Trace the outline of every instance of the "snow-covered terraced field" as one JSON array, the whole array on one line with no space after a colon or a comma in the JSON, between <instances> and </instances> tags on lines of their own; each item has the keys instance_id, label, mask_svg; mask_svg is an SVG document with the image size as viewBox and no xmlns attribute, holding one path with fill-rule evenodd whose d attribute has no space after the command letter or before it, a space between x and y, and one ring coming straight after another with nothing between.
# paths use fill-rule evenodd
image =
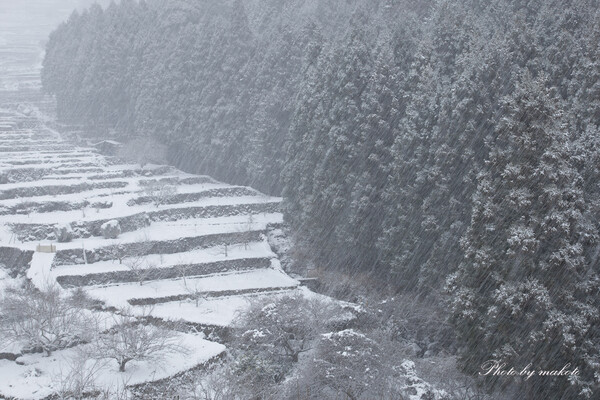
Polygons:
<instances>
[{"instance_id":1,"label":"snow-covered terraced field","mask_svg":"<svg viewBox=\"0 0 600 400\"><path fill-rule=\"evenodd\" d=\"M297 292L313 295L282 270L278 259L267 241L267 231L283 222L279 208L280 198L269 197L251 188L224 184L209 177L186 174L171 167L130 165L96 153L94 149L77 147L62 141L56 133L35 120L13 109L0 111L0 248L6 256L0 260L0 290L29 278L41 290L49 284L58 284L65 295L81 287L100 307L96 313L141 316L151 321L183 322L196 328L205 326L226 329L252 299ZM0 376L11 381L11 385L0 384L0 396L43 399L52 393L55 376L78 347L58 351L50 358L37 354L20 354L20 344L3 345L1 352L13 354L19 363L0 357ZM189 350L185 355L168 357L161 369L143 362L133 364L126 377L130 385L163 379L211 360L225 350L224 344L210 341L200 328L198 333L180 333ZM113 367L103 366L100 375L104 383L123 377ZM116 238L106 233L109 226L119 226ZM38 252L40 245L52 247L52 253Z\"/></svg>"},{"instance_id":2,"label":"snow-covered terraced field","mask_svg":"<svg viewBox=\"0 0 600 400\"><path fill-rule=\"evenodd\" d=\"M115 388L126 385L130 386L137 385L150 381L156 381L170 377L208 362L226 350L224 345L206 340L198 335L180 333L180 340L185 352L179 353L169 353L165 355L159 364L148 361L133 361L126 371L122 373L117 372L107 360L90 361L84 368L95 369L96 384L102 387L110 387ZM85 351L86 345L82 345L80 349L74 348L56 351L52 357L41 357L36 354L29 354L21 356L18 364L8 360L0 360L0 374L6 384L0 384L2 391L0 398L5 398L34 399L44 399L49 398L60 389L60 383L67 373L66 366L74 363L78 356L78 350Z\"/></svg>"}]
</instances>

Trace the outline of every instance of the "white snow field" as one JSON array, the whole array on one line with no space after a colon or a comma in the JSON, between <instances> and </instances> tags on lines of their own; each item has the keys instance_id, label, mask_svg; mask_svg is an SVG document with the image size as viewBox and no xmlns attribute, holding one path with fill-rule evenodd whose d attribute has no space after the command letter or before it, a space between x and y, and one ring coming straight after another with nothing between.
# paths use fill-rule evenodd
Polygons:
<instances>
[{"instance_id":1,"label":"white snow field","mask_svg":"<svg viewBox=\"0 0 600 400\"><path fill-rule=\"evenodd\" d=\"M220 183L209 177L187 174L170 167L129 165L99 154L92 148L79 148L63 141L31 114L23 114L18 107L0 109L0 293L8 286L16 286L27 278L40 289L57 283L65 296L80 288L101 305L99 310L90 312L100 316L108 328L115 312L167 325L175 322L187 324L189 333L177 333L187 350L180 354L165 354L162 362L132 361L121 374L115 360L87 361L86 368L96 368L96 384L100 387L138 384L158 381L202 365L223 353L226 348L211 334L216 329L227 329L254 298L269 298L291 293L315 296L283 271L267 240L267 232L281 225L280 198L266 196L251 188ZM23 343L1 343L0 352L13 355L0 359L0 398L43 399L57 392L60 379L73 365L72 359L89 345L81 344L69 349L55 351L49 357L42 353L23 353ZM166 195L156 195L148 187L169 188Z\"/></svg>"},{"instance_id":2,"label":"white snow field","mask_svg":"<svg viewBox=\"0 0 600 400\"><path fill-rule=\"evenodd\" d=\"M161 380L195 367L210 360L225 350L224 345L206 340L199 335L186 334L180 333L179 341L185 352L168 352L162 355L159 363L148 361L131 361L124 372L119 372L116 362L109 359L87 360L82 368L95 371L95 383L100 388L138 385L145 382ZM45 357L38 354L30 354L19 357L18 363L7 360L0 360L0 385L1 395L12 398L33 399L44 399L61 389L61 383L63 379L69 372L69 366L77 365L77 359L80 353L85 351L86 344L78 347L54 352L50 357Z\"/></svg>"}]
</instances>

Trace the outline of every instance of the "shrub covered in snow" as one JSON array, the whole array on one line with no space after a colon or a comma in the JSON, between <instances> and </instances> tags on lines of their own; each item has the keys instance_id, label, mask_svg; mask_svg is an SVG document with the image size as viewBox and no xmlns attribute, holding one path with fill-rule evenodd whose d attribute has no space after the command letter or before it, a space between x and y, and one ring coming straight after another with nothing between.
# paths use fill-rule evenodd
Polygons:
<instances>
[{"instance_id":1,"label":"shrub covered in snow","mask_svg":"<svg viewBox=\"0 0 600 400\"><path fill-rule=\"evenodd\" d=\"M121 232L120 223L116 220L111 220L107 222L103 224L102 223L101 229L103 237L107 239L114 239L118 237Z\"/></svg>"},{"instance_id":2,"label":"shrub covered in snow","mask_svg":"<svg viewBox=\"0 0 600 400\"><path fill-rule=\"evenodd\" d=\"M282 297L274 301L254 303L238 322L238 332L234 343L236 362L234 369L237 379L238 389L255 397L274 397L270 391L280 384L300 360L300 355L311 350L313 342L318 339L319 335L326 332L330 322L343 311L336 303L306 298L300 295Z\"/></svg>"},{"instance_id":3,"label":"shrub covered in snow","mask_svg":"<svg viewBox=\"0 0 600 400\"><path fill-rule=\"evenodd\" d=\"M60 224L54 227L54 234L57 241L61 243L70 242L73 238L73 230L70 224L66 223L68 224Z\"/></svg>"},{"instance_id":4,"label":"shrub covered in snow","mask_svg":"<svg viewBox=\"0 0 600 400\"><path fill-rule=\"evenodd\" d=\"M99 201L91 204L91 207L97 210L102 209L107 209L112 207L113 206L113 202L105 201Z\"/></svg>"},{"instance_id":5,"label":"shrub covered in snow","mask_svg":"<svg viewBox=\"0 0 600 400\"><path fill-rule=\"evenodd\" d=\"M336 392L345 394L348 398L357 399L370 390L382 390L382 395L385 387L385 377L389 376L389 371L384 371L387 366L383 361L384 356L383 349L373 340L363 334L351 329L322 335L316 350L315 362L313 367L314 379L318 381L322 387L329 388ZM378 394L371 391L371 395Z\"/></svg>"},{"instance_id":6,"label":"shrub covered in snow","mask_svg":"<svg viewBox=\"0 0 600 400\"><path fill-rule=\"evenodd\" d=\"M342 312L339 306L332 302L326 302L297 295L283 297L275 302L264 304L258 303L252 306L243 318L241 335L239 337L239 345L250 351L263 348L273 356L284 361L297 362L300 354L310 349L310 342L327 329L328 324L338 315Z\"/></svg>"}]
</instances>

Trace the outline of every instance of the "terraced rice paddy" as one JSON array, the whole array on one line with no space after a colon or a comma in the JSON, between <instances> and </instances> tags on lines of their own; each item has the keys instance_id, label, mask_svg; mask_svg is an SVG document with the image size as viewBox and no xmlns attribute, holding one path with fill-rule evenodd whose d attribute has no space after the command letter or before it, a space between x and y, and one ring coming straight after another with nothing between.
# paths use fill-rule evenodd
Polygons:
<instances>
[{"instance_id":1,"label":"terraced rice paddy","mask_svg":"<svg viewBox=\"0 0 600 400\"><path fill-rule=\"evenodd\" d=\"M181 338L190 348L183 358L179 354L168 357L161 367L133 362L127 373L129 385L160 380L210 361L226 350L226 340L222 337L237 315L247 307L250 299L296 292L312 295L284 272L267 239L268 231L281 225L280 199L264 195L251 188L223 184L209 177L186 174L171 167L154 165L144 166L125 164L114 158L102 156L90 148L79 148L61 140L60 134L49 129L34 116L21 113L17 107L0 110L0 283L2 287L28 279L41 290L49 284L58 284L65 295L77 289L84 289L99 306L90 311L109 323L114 312L168 325L178 321ZM10 377L11 385L0 385L0 395L22 398L44 398L53 392L53 375L77 348L56 351L51 359L15 344L1 348L0 371L3 377ZM102 372L100 381L108 383L120 376L114 366ZM120 232L116 238L104 237L106 222L118 225ZM156 187L168 194L157 197Z\"/></svg>"}]
</instances>

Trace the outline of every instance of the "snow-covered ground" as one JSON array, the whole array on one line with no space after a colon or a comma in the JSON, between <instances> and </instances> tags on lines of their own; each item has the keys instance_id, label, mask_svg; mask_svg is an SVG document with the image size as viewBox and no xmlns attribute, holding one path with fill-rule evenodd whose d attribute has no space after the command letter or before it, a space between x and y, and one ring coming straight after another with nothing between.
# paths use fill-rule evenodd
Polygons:
<instances>
[{"instance_id":1,"label":"snow-covered ground","mask_svg":"<svg viewBox=\"0 0 600 400\"><path fill-rule=\"evenodd\" d=\"M14 215L2 217L5 223L34 223L55 224L66 220L91 221L112 218L117 218L129 216L143 212L147 212L170 209L179 209L193 207L204 207L228 205L253 204L278 202L281 200L260 196L245 196L235 198L221 197L209 198L189 203L164 205L158 208L151 204L131 207L113 202L113 207L105 209L100 209L96 212L90 207L87 213L81 210L65 211L59 211L51 213L40 213L25 215ZM85 197L71 195L71 199L76 201L86 199ZM34 197L31 197L30 201L38 200ZM126 190L126 188L117 190Z\"/></svg>"},{"instance_id":2,"label":"snow-covered ground","mask_svg":"<svg viewBox=\"0 0 600 400\"><path fill-rule=\"evenodd\" d=\"M101 237L92 237L84 239L78 239L65 243L53 243L58 251L63 250L84 248L89 250L112 245L160 240L164 241L208 235L252 231L263 231L269 223L281 223L283 219L282 215L278 213L253 215L253 225L248 230L248 215L226 217L191 219L187 219L176 222L171 221L157 222L135 231L122 233L117 239L105 239ZM8 223L0 227L0 243L10 243L13 234ZM40 241L16 243L9 245L26 250L34 250ZM43 243L50 243L50 241L43 241Z\"/></svg>"},{"instance_id":3,"label":"snow-covered ground","mask_svg":"<svg viewBox=\"0 0 600 400\"><path fill-rule=\"evenodd\" d=\"M28 279L41 290L68 280L79 279L87 293L106 307L116 307L121 314L201 325L227 327L257 298L266 299L296 291L310 297L316 295L299 286L299 282L285 274L266 238L270 226L283 223L283 218L277 207L281 199L264 195L250 188L229 185L162 166L125 164L97 153L93 148L77 147L61 141L61 134L43 124L49 119L33 106L23 103L15 108L15 102L30 102L44 109L52 107L52 101L40 93L40 74L44 44L49 32L77 6L86 6L93 0L25 0L0 2L0 104L0 132L0 247L15 248L34 255L26 265L12 265L14 260L0 260L0 296L7 287L17 287ZM186 352L165 354L160 363L133 360L121 374L114 360L89 360L84 364L77 364L76 359L86 348L86 344L53 352L50 358L41 353L25 354L27 343L0 340L0 353L18 356L17 360L0 359L0 398L42 399L56 392L73 368L92 371L98 388L132 385L160 380L198 366L222 353L226 347L198 335L178 333ZM53 229L96 226L115 219L121 223L150 214L149 223L124 229L116 238L104 238L97 230L83 235L79 232L72 240L58 243ZM91 260L78 258L68 262L55 262L61 255L81 251L101 253L111 246L133 246L149 244L156 246L141 255L129 254ZM153 201L145 201L148 181L167 179L176 189L177 200L156 206ZM168 279L157 275L142 284L121 277L130 276L132 265L141 270L151 269L170 272ZM107 330L115 322L111 308L104 311L86 311ZM18 235L14 224L33 231L34 235ZM52 245L57 253L38 252L38 245ZM65 297L75 290L71 284L62 288ZM103 285L93 284L98 276L106 278ZM177 246L181 241L186 244L165 252L165 246ZM23 277L13 278L15 271L26 271ZM172 271L194 271L174 277ZM155 304L137 306L136 300Z\"/></svg>"},{"instance_id":4,"label":"snow-covered ground","mask_svg":"<svg viewBox=\"0 0 600 400\"><path fill-rule=\"evenodd\" d=\"M92 297L104 301L107 305L125 309L132 300L160 299L169 297L193 295L197 292L207 295L213 295L222 292L284 288L292 288L298 286L298 282L279 271L271 269L262 269L262 270L238 272L219 274L213 276L157 281L153 281L143 284L135 283L121 284L99 287L89 287L88 292ZM181 319L186 319L187 314L181 313Z\"/></svg>"},{"instance_id":5,"label":"snow-covered ground","mask_svg":"<svg viewBox=\"0 0 600 400\"><path fill-rule=\"evenodd\" d=\"M16 362L0 359L0 397L5 396L22 399L43 399L61 390L68 375L72 373L74 368L82 369L93 377L96 387L100 389L109 388L114 389L119 387L128 386L164 379L202 364L217 356L225 350L224 345L203 339L202 335L196 335L179 333L177 346L182 346L183 351L167 352L163 355L155 354L160 358L159 362L147 361L131 361L124 372L119 372L117 362L109 358L89 359L84 363L78 363L79 356L85 353L87 345L83 345L78 347L54 352L50 357L38 353L25 355L18 358Z\"/></svg>"},{"instance_id":6,"label":"snow-covered ground","mask_svg":"<svg viewBox=\"0 0 600 400\"><path fill-rule=\"evenodd\" d=\"M141 269L154 267L159 269L163 268L167 268L179 265L186 265L202 263L209 263L230 260L238 260L265 257L275 257L266 241L261 242L253 242L246 245L242 244L234 245L229 248L227 256L221 247L213 247L206 249L199 249L186 252L161 255L157 254L151 254L139 260ZM104 261L88 264L66 265L55 267L49 271L54 279L59 276L80 275L104 273L131 270L129 266L138 261L136 258L126 257L120 263L116 260Z\"/></svg>"},{"instance_id":7,"label":"snow-covered ground","mask_svg":"<svg viewBox=\"0 0 600 400\"><path fill-rule=\"evenodd\" d=\"M119 309L119 313L139 317L151 316L166 321L181 321L196 325L227 327L248 307L253 298L267 298L295 292L310 296L314 295L285 273L267 239L268 230L284 221L277 209L280 198L266 196L250 188L229 185L168 168L120 164L97 153L91 148L78 148L61 141L54 132L39 125L33 128L21 128L13 121L33 119L14 110L0 112L0 208L5 214L0 217L0 246L34 252L25 277L14 279L8 275L9 269L0 261L0 290L20 284L26 277L40 289L74 278L93 300L100 301L108 310ZM55 392L60 379L73 365L72 359L88 345L82 344L70 349L55 351L49 358L40 353L21 355L22 343L5 343L0 351L19 355L17 362L0 359L0 395L26 399L41 399ZM119 373L115 360L88 361L87 367L97 366L96 383L100 386L130 385L163 379L199 365L223 352L226 348L199 335L179 333L188 350L181 354L166 354L160 364L132 361L124 373ZM124 219L145 214L154 216L138 228L130 227L115 238L96 236L79 237L59 243L51 233L45 240L20 241L15 233L13 223L50 233L57 229ZM64 254L104 252L112 246L143 246L152 243L143 254L125 254L95 259L80 258L64 263ZM153 202L143 201L148 181L167 179L175 189L167 196L180 196L157 206ZM160 272L149 279L132 282L131 274L134 269L141 271L152 269ZM113 311L94 311L108 324ZM39 252L38 245L52 245L57 253ZM71 284L62 288L65 296L75 290ZM166 246L176 245L185 240L185 245L164 252ZM96 276L107 277L104 284L93 283ZM19 152L9 149L25 145L29 149ZM108 208L93 206L97 202L110 203ZM62 211L51 206L59 203L68 210ZM118 183L120 187L98 187L107 184ZM210 237L207 245L193 245ZM160 271L170 272L170 277L161 277ZM180 269L186 272L173 276Z\"/></svg>"}]
</instances>

